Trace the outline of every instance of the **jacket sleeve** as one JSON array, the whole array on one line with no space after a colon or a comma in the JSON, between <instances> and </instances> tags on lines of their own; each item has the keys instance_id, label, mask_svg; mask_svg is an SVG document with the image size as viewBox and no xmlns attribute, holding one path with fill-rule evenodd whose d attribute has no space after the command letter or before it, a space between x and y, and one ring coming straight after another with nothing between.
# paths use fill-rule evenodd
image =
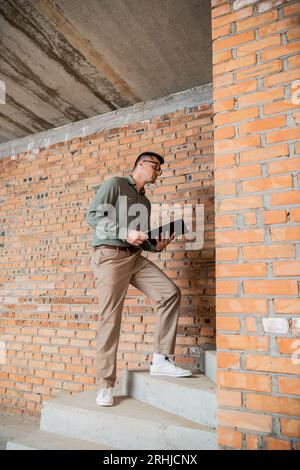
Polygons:
<instances>
[{"instance_id":1,"label":"jacket sleeve","mask_svg":"<svg viewBox=\"0 0 300 470\"><path fill-rule=\"evenodd\" d=\"M86 213L86 220L88 224L96 230L98 238L103 239L113 239L117 238L125 241L127 237L127 229L125 227L126 237L120 238L119 233L121 227L119 226L115 212L113 211L119 194L119 188L118 181L114 176L101 184L97 191L96 195Z\"/></svg>"}]
</instances>

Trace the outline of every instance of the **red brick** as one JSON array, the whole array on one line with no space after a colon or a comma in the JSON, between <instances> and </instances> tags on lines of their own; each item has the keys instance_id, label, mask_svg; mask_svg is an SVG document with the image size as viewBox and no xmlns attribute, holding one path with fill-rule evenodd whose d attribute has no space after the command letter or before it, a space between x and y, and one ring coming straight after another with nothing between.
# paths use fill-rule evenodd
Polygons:
<instances>
[{"instance_id":1,"label":"red brick","mask_svg":"<svg viewBox=\"0 0 300 470\"><path fill-rule=\"evenodd\" d=\"M282 58L291 54L299 52L300 48L300 43L298 42L291 42L293 43L288 43L282 46L271 48L267 51L266 52L262 52L261 57L262 62L272 60L270 59L278 58L278 57Z\"/></svg>"},{"instance_id":2,"label":"red brick","mask_svg":"<svg viewBox=\"0 0 300 470\"><path fill-rule=\"evenodd\" d=\"M246 434L246 449L249 450L257 450L258 448L258 435Z\"/></svg>"},{"instance_id":3,"label":"red brick","mask_svg":"<svg viewBox=\"0 0 300 470\"><path fill-rule=\"evenodd\" d=\"M289 128L272 132L267 133L266 136L266 142L267 144L279 142L286 141L294 140L299 138L299 128L295 127L296 128Z\"/></svg>"},{"instance_id":4,"label":"red brick","mask_svg":"<svg viewBox=\"0 0 300 470\"><path fill-rule=\"evenodd\" d=\"M215 129L214 135L215 139L229 139L235 136L235 128L232 126L225 126L227 127Z\"/></svg>"},{"instance_id":5,"label":"red brick","mask_svg":"<svg viewBox=\"0 0 300 470\"><path fill-rule=\"evenodd\" d=\"M289 56L287 63L288 61L288 68L290 69L297 68L299 66L300 60L300 56L298 55L290 57Z\"/></svg>"},{"instance_id":6,"label":"red brick","mask_svg":"<svg viewBox=\"0 0 300 470\"><path fill-rule=\"evenodd\" d=\"M218 64L214 66L213 70L214 74L214 77L220 75L218 74L223 74L229 72L241 69L245 67L252 66L256 64L256 58L255 54L253 54L242 58L229 60L223 63Z\"/></svg>"},{"instance_id":7,"label":"red brick","mask_svg":"<svg viewBox=\"0 0 300 470\"><path fill-rule=\"evenodd\" d=\"M300 227L294 226L290 226L292 227L271 227L271 235L272 241L286 241L284 242L295 240L299 240L300 234Z\"/></svg>"},{"instance_id":8,"label":"red brick","mask_svg":"<svg viewBox=\"0 0 300 470\"><path fill-rule=\"evenodd\" d=\"M237 81L238 81L255 77L261 77L269 74L273 74L275 72L280 72L282 69L282 62L279 60L275 61L273 61L269 63L266 63L242 70L236 73Z\"/></svg>"},{"instance_id":9,"label":"red brick","mask_svg":"<svg viewBox=\"0 0 300 470\"><path fill-rule=\"evenodd\" d=\"M223 232L217 232L216 237L216 245L232 244L233 245L238 244L258 242L262 242L264 238L264 232L260 229L251 229L247 230L227 230ZM232 203L227 200L227 206L226 210L233 210L234 205L233 201ZM248 207L254 205L253 200L253 196L248 202ZM236 200L237 204L235 205L240 206L243 198L238 199L240 200ZM221 206L224 208L224 205Z\"/></svg>"},{"instance_id":10,"label":"red brick","mask_svg":"<svg viewBox=\"0 0 300 470\"><path fill-rule=\"evenodd\" d=\"M223 281L217 279L216 284L216 294L219 295L226 294L230 294L234 295L238 292L237 291L238 286L237 281L227 281L229 280Z\"/></svg>"},{"instance_id":11,"label":"red brick","mask_svg":"<svg viewBox=\"0 0 300 470\"><path fill-rule=\"evenodd\" d=\"M216 274L219 277L250 277L265 276L267 271L265 263L255 263L242 263L232 264L227 263L217 265Z\"/></svg>"},{"instance_id":12,"label":"red brick","mask_svg":"<svg viewBox=\"0 0 300 470\"><path fill-rule=\"evenodd\" d=\"M221 114L217 114L214 118L215 127L216 126L218 126L227 124L238 123L241 121L245 121L250 120L259 116L259 111L257 107L249 108L246 110L237 111L233 111L233 107L232 106L232 111L223 113L222 114L221 110L217 111ZM223 109L224 112L228 109ZM215 107L215 112L217 112L216 108Z\"/></svg>"},{"instance_id":13,"label":"red brick","mask_svg":"<svg viewBox=\"0 0 300 470\"><path fill-rule=\"evenodd\" d=\"M295 298L287 299L289 298L284 298L280 299L280 298L274 300L274 309L275 313L292 314L300 314L300 299Z\"/></svg>"},{"instance_id":14,"label":"red brick","mask_svg":"<svg viewBox=\"0 0 300 470\"><path fill-rule=\"evenodd\" d=\"M246 166L241 166L233 168L223 168L215 170L215 177L216 181L232 180L236 180L245 179L253 177L257 177L261 175L261 169L260 165L244 165Z\"/></svg>"},{"instance_id":15,"label":"red brick","mask_svg":"<svg viewBox=\"0 0 300 470\"><path fill-rule=\"evenodd\" d=\"M247 106L253 106L254 102L255 104L262 103L260 104L265 103L276 100L282 98L284 98L284 89L283 87L279 87L269 91L263 91L255 93L251 93L246 95L242 97L237 98L238 104L238 108L240 109Z\"/></svg>"},{"instance_id":16,"label":"red brick","mask_svg":"<svg viewBox=\"0 0 300 470\"><path fill-rule=\"evenodd\" d=\"M218 354L218 359L217 364L218 368L239 369L240 369L241 364L240 363L240 354L236 353L231 353L223 352L220 354Z\"/></svg>"},{"instance_id":17,"label":"red brick","mask_svg":"<svg viewBox=\"0 0 300 470\"><path fill-rule=\"evenodd\" d=\"M262 161L284 156L289 155L289 149L287 144L281 144L279 145L266 146L261 149L258 149L240 152L240 162L242 163L255 162Z\"/></svg>"},{"instance_id":18,"label":"red brick","mask_svg":"<svg viewBox=\"0 0 300 470\"><path fill-rule=\"evenodd\" d=\"M217 383L219 387L234 388L232 389L250 390L264 392L271 392L272 387L271 382L271 378L265 374L261 375L250 373L242 373L234 371L217 371Z\"/></svg>"},{"instance_id":19,"label":"red brick","mask_svg":"<svg viewBox=\"0 0 300 470\"><path fill-rule=\"evenodd\" d=\"M224 428L220 426L217 430L218 442L220 446L222 446L236 449L240 449L242 445L242 434L241 432L226 428Z\"/></svg>"},{"instance_id":20,"label":"red brick","mask_svg":"<svg viewBox=\"0 0 300 470\"><path fill-rule=\"evenodd\" d=\"M260 37L262 37L275 33L275 34L285 30L289 29L289 27L297 24L297 18L288 18L283 20L270 23L265 25L260 28L259 29L259 33Z\"/></svg>"},{"instance_id":21,"label":"red brick","mask_svg":"<svg viewBox=\"0 0 300 470\"><path fill-rule=\"evenodd\" d=\"M281 432L283 436L286 436L294 438L299 438L300 434L300 420L292 419L287 419L283 418L280 420L281 426Z\"/></svg>"},{"instance_id":22,"label":"red brick","mask_svg":"<svg viewBox=\"0 0 300 470\"><path fill-rule=\"evenodd\" d=\"M289 111L294 109L299 106L295 103L293 103L291 99L288 99L284 100L276 101L272 103L268 103L264 105L264 112L266 116L272 114Z\"/></svg>"},{"instance_id":23,"label":"red brick","mask_svg":"<svg viewBox=\"0 0 300 470\"><path fill-rule=\"evenodd\" d=\"M254 371L282 373L285 374L299 374L299 365L292 362L290 358L265 356L247 355L246 358L246 369Z\"/></svg>"},{"instance_id":24,"label":"red brick","mask_svg":"<svg viewBox=\"0 0 300 470\"><path fill-rule=\"evenodd\" d=\"M218 248L216 249L217 253L217 257L219 261L226 260L236 260L238 256L238 248L236 247L225 247L223 248Z\"/></svg>"},{"instance_id":25,"label":"red brick","mask_svg":"<svg viewBox=\"0 0 300 470\"><path fill-rule=\"evenodd\" d=\"M215 187L215 194L218 195L231 195L236 194L236 183L234 182L232 183L216 184Z\"/></svg>"},{"instance_id":26,"label":"red brick","mask_svg":"<svg viewBox=\"0 0 300 470\"><path fill-rule=\"evenodd\" d=\"M272 129L283 127L286 125L286 116L282 115L283 116L278 116L270 118L258 119L255 120L250 122L245 123L241 123L239 127L239 131L240 135L244 135L249 134L255 132L259 132L267 130Z\"/></svg>"},{"instance_id":27,"label":"red brick","mask_svg":"<svg viewBox=\"0 0 300 470\"><path fill-rule=\"evenodd\" d=\"M212 28L215 29L225 25L228 23L230 23L241 20L243 18L251 16L253 11L252 7L248 7L233 13L221 16L221 17L212 19Z\"/></svg>"},{"instance_id":28,"label":"red brick","mask_svg":"<svg viewBox=\"0 0 300 470\"><path fill-rule=\"evenodd\" d=\"M233 426L239 429L250 430L261 432L271 432L272 426L272 417L256 413L245 412L229 410L218 410L218 421L219 425L228 426L230 427Z\"/></svg>"},{"instance_id":29,"label":"red brick","mask_svg":"<svg viewBox=\"0 0 300 470\"><path fill-rule=\"evenodd\" d=\"M230 50L225 50L227 51L216 52L213 56L213 64L215 64L222 63L231 59L232 59L232 54Z\"/></svg>"},{"instance_id":30,"label":"red brick","mask_svg":"<svg viewBox=\"0 0 300 470\"><path fill-rule=\"evenodd\" d=\"M296 39L300 38L300 33L299 28L294 28L286 33L287 38L288 42L290 42Z\"/></svg>"},{"instance_id":31,"label":"red brick","mask_svg":"<svg viewBox=\"0 0 300 470\"><path fill-rule=\"evenodd\" d=\"M283 261L273 262L273 274L276 276L299 276L300 274L300 261L294 261L290 260L288 261Z\"/></svg>"},{"instance_id":32,"label":"red brick","mask_svg":"<svg viewBox=\"0 0 300 470\"><path fill-rule=\"evenodd\" d=\"M299 416L300 412L300 401L297 399L281 397L273 397L269 395L255 394L248 393L246 399L246 405L248 409L249 409L277 414L283 414Z\"/></svg>"},{"instance_id":33,"label":"red brick","mask_svg":"<svg viewBox=\"0 0 300 470\"><path fill-rule=\"evenodd\" d=\"M224 215L217 215L215 221L216 228L232 227L236 222L236 216L232 214L228 214ZM218 253L221 254L221 252Z\"/></svg>"},{"instance_id":34,"label":"red brick","mask_svg":"<svg viewBox=\"0 0 300 470\"><path fill-rule=\"evenodd\" d=\"M294 15L293 17L295 21L293 22L296 24L297 24L296 17L295 18L296 13L300 13L300 6L298 2L291 4L283 8L283 12L284 16Z\"/></svg>"},{"instance_id":35,"label":"red brick","mask_svg":"<svg viewBox=\"0 0 300 470\"><path fill-rule=\"evenodd\" d=\"M300 220L300 208L292 208L290 211L290 221L293 222L299 222Z\"/></svg>"},{"instance_id":36,"label":"red brick","mask_svg":"<svg viewBox=\"0 0 300 470\"><path fill-rule=\"evenodd\" d=\"M246 317L245 320L245 331L248 332L257 332L256 318L254 317Z\"/></svg>"},{"instance_id":37,"label":"red brick","mask_svg":"<svg viewBox=\"0 0 300 470\"><path fill-rule=\"evenodd\" d=\"M219 315L217 317L217 328L220 332L220 330L229 331L239 331L241 326L240 323L240 319L236 317L223 317Z\"/></svg>"},{"instance_id":38,"label":"red brick","mask_svg":"<svg viewBox=\"0 0 300 470\"><path fill-rule=\"evenodd\" d=\"M260 192L269 191L275 189L293 188L293 180L292 175L282 175L280 176L273 176L269 178L262 178L254 180L245 181L241 183L242 187L242 191L245 193L250 192Z\"/></svg>"},{"instance_id":39,"label":"red brick","mask_svg":"<svg viewBox=\"0 0 300 470\"><path fill-rule=\"evenodd\" d=\"M257 221L257 217L255 213L251 212L244 214L244 225L256 225Z\"/></svg>"},{"instance_id":40,"label":"red brick","mask_svg":"<svg viewBox=\"0 0 300 470\"><path fill-rule=\"evenodd\" d=\"M257 39L254 41L244 45L238 47L237 50L237 56L238 58L250 54L254 52L259 52L265 50L263 49L268 49L268 53L272 51L275 46L280 46L281 42L281 40L280 35L275 35L270 37L262 39ZM262 55L267 53L265 53L261 52Z\"/></svg>"},{"instance_id":41,"label":"red brick","mask_svg":"<svg viewBox=\"0 0 300 470\"><path fill-rule=\"evenodd\" d=\"M282 280L244 280L244 292L246 295L250 294L250 295L254 294L259 295L297 295L298 291L297 286L297 281L293 280L285 280L283 283Z\"/></svg>"},{"instance_id":42,"label":"red brick","mask_svg":"<svg viewBox=\"0 0 300 470\"><path fill-rule=\"evenodd\" d=\"M212 39L213 41L220 37L222 37L226 36L230 34L230 24L227 24L222 27L212 30Z\"/></svg>"},{"instance_id":43,"label":"red brick","mask_svg":"<svg viewBox=\"0 0 300 470\"><path fill-rule=\"evenodd\" d=\"M264 211L264 223L267 224L275 224L286 223L287 221L287 214L286 210L270 210L268 211ZM280 245L277 245L278 248L280 248ZM282 245L281 246L283 249Z\"/></svg>"},{"instance_id":44,"label":"red brick","mask_svg":"<svg viewBox=\"0 0 300 470\"><path fill-rule=\"evenodd\" d=\"M291 442L282 439L266 436L263 437L263 442L264 440L266 450L291 450Z\"/></svg>"},{"instance_id":45,"label":"red brick","mask_svg":"<svg viewBox=\"0 0 300 470\"><path fill-rule=\"evenodd\" d=\"M267 336L245 335L237 334L239 335L231 334L226 334L221 335L220 333L217 337L217 349L228 349L260 351L268 351L269 345L269 339Z\"/></svg>"},{"instance_id":46,"label":"red brick","mask_svg":"<svg viewBox=\"0 0 300 470\"><path fill-rule=\"evenodd\" d=\"M300 71L296 70L294 71L280 72L280 73L269 76L265 78L265 86L267 87L271 87L280 84L286 84L295 80L298 80L300 77Z\"/></svg>"},{"instance_id":47,"label":"red brick","mask_svg":"<svg viewBox=\"0 0 300 470\"><path fill-rule=\"evenodd\" d=\"M290 338L280 337L277 339L278 349L281 355L282 354L288 354L290 355L297 354L297 352L300 356L300 339L298 340L292 337Z\"/></svg>"},{"instance_id":48,"label":"red brick","mask_svg":"<svg viewBox=\"0 0 300 470\"><path fill-rule=\"evenodd\" d=\"M237 408L242 406L242 394L240 391L236 391L223 389L218 389L217 392L217 398L218 404L220 407L224 406L228 406Z\"/></svg>"},{"instance_id":49,"label":"red brick","mask_svg":"<svg viewBox=\"0 0 300 470\"><path fill-rule=\"evenodd\" d=\"M268 311L268 305L266 299L252 298L241 298L243 297L235 298L224 298L218 297L216 300L216 305L217 311L221 313L244 314L266 314Z\"/></svg>"},{"instance_id":50,"label":"red brick","mask_svg":"<svg viewBox=\"0 0 300 470\"><path fill-rule=\"evenodd\" d=\"M266 245L244 246L242 249L243 255L243 259L248 260L275 259L278 258L293 258L295 255L295 246L291 244L274 244L272 245Z\"/></svg>"},{"instance_id":51,"label":"red brick","mask_svg":"<svg viewBox=\"0 0 300 470\"><path fill-rule=\"evenodd\" d=\"M243 33L231 36L231 37L224 39L219 39L213 42L213 52L229 48L232 48L240 44L251 41L255 39L255 36L254 31L249 31L244 33Z\"/></svg>"},{"instance_id":52,"label":"red brick","mask_svg":"<svg viewBox=\"0 0 300 470\"><path fill-rule=\"evenodd\" d=\"M211 5L212 9L213 9L218 6L227 2L228 4L227 0L211 0Z\"/></svg>"},{"instance_id":53,"label":"red brick","mask_svg":"<svg viewBox=\"0 0 300 470\"><path fill-rule=\"evenodd\" d=\"M277 378L279 391L281 394L296 395L300 395L300 378L296 378L288 376L289 377L280 376Z\"/></svg>"},{"instance_id":54,"label":"red brick","mask_svg":"<svg viewBox=\"0 0 300 470\"><path fill-rule=\"evenodd\" d=\"M220 101L214 103L214 112L217 113L221 113L225 111L232 111L234 108L234 100L235 99L232 98L228 99ZM219 115L217 114L216 114L217 116Z\"/></svg>"},{"instance_id":55,"label":"red brick","mask_svg":"<svg viewBox=\"0 0 300 470\"><path fill-rule=\"evenodd\" d=\"M218 7L212 9L212 18L216 18L217 17L225 14L230 13L230 6L229 4L225 4Z\"/></svg>"},{"instance_id":56,"label":"red brick","mask_svg":"<svg viewBox=\"0 0 300 470\"><path fill-rule=\"evenodd\" d=\"M244 137L237 137L233 139L215 141L215 153L221 154L228 153L234 151L238 151L244 148L253 147L258 147L261 143L259 135L252 135Z\"/></svg>"},{"instance_id":57,"label":"red brick","mask_svg":"<svg viewBox=\"0 0 300 470\"><path fill-rule=\"evenodd\" d=\"M278 16L278 12L275 10L256 16L251 15L251 17L241 21L237 22L236 28L237 32L238 32L242 31L246 29L255 28L260 25L262 25L269 22L273 22L270 24L277 24L278 22L276 20Z\"/></svg>"},{"instance_id":58,"label":"red brick","mask_svg":"<svg viewBox=\"0 0 300 470\"><path fill-rule=\"evenodd\" d=\"M257 91L257 81L255 80L248 80L240 83L229 86L217 88L214 89L214 99L216 100L221 99L242 95L249 92Z\"/></svg>"}]
</instances>

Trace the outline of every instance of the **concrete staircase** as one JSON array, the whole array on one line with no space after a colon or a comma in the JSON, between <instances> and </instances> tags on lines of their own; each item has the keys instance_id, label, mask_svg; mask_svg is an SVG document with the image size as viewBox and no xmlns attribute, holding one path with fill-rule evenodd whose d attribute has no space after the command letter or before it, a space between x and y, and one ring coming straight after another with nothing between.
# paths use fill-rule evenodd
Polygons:
<instances>
[{"instance_id":1,"label":"concrete staircase","mask_svg":"<svg viewBox=\"0 0 300 470\"><path fill-rule=\"evenodd\" d=\"M78 394L57 397L46 401L43 404L39 431L8 442L7 450L43 450L47 449L110 450L119 449L138 450L191 450L216 449L215 419L216 409L216 393L214 380L216 368L216 356L213 351L206 351L204 363L207 375L197 373L188 378L151 377L148 371L132 370L125 370L119 386L115 388L113 407L101 407L95 404L96 391L89 391Z\"/></svg>"}]
</instances>

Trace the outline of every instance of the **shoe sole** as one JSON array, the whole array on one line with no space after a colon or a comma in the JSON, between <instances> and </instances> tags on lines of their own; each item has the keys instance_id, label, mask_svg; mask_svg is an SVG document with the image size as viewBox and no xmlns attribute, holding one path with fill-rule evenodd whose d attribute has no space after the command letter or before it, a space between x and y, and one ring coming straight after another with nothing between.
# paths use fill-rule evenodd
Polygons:
<instances>
[{"instance_id":1,"label":"shoe sole","mask_svg":"<svg viewBox=\"0 0 300 470\"><path fill-rule=\"evenodd\" d=\"M106 406L110 407L108 406L113 406L113 402L105 403L97 401L96 400L96 404L100 406Z\"/></svg>"},{"instance_id":2,"label":"shoe sole","mask_svg":"<svg viewBox=\"0 0 300 470\"><path fill-rule=\"evenodd\" d=\"M150 375L153 376L157 375L158 376L178 377L190 377L193 375L189 373L175 374L170 374L158 372L150 372Z\"/></svg>"}]
</instances>

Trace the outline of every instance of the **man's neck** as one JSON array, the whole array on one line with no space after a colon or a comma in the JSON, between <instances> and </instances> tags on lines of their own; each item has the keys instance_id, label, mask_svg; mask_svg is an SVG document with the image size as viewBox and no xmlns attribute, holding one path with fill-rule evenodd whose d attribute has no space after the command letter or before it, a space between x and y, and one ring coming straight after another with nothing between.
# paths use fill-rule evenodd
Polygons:
<instances>
[{"instance_id":1,"label":"man's neck","mask_svg":"<svg viewBox=\"0 0 300 470\"><path fill-rule=\"evenodd\" d=\"M144 181L139 179L136 175L132 174L131 175L134 180L136 184L136 188L139 193L144 187L145 182Z\"/></svg>"}]
</instances>

